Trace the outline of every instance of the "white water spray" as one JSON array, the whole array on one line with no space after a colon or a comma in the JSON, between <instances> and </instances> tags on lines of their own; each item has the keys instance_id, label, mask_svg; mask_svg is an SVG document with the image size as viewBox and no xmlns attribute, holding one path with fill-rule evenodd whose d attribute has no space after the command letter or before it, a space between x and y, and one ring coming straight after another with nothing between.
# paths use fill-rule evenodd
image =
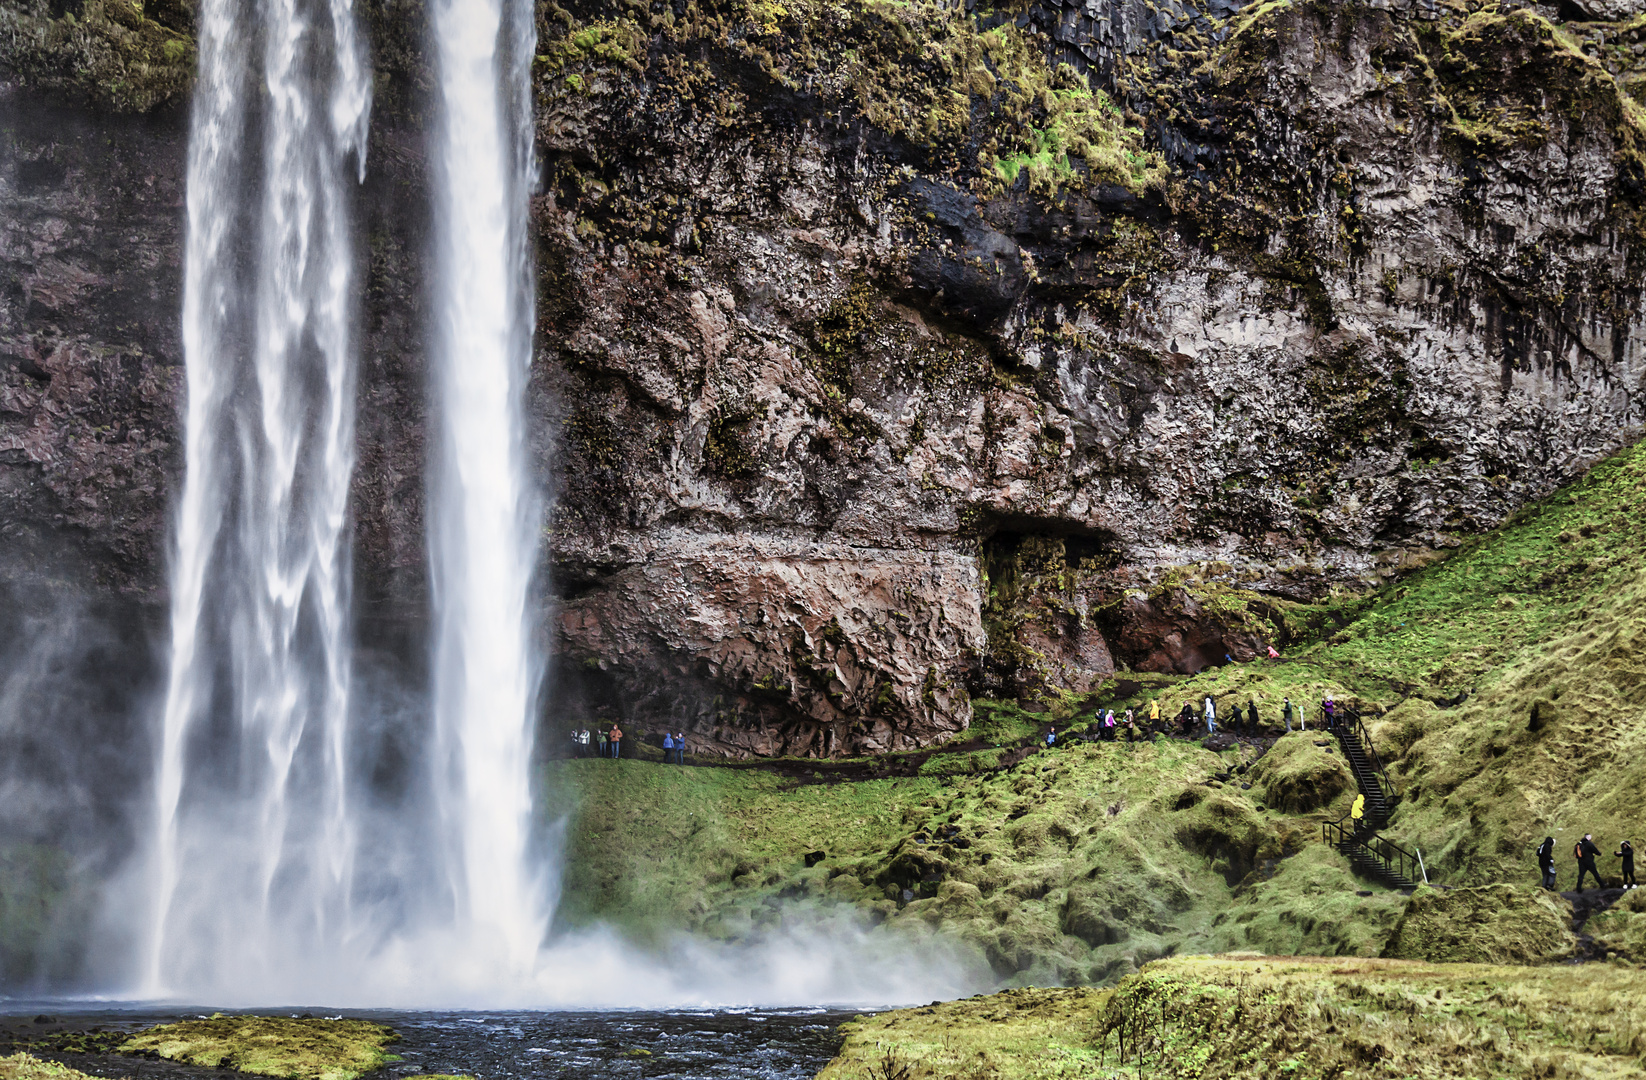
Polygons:
<instances>
[{"instance_id":1,"label":"white water spray","mask_svg":"<svg viewBox=\"0 0 1646 1080\"><path fill-rule=\"evenodd\" d=\"M362 165L370 89L354 29L352 0L204 0L199 10L200 66L191 126L183 335L187 375L186 468L172 572L172 651L161 733L144 991L150 994L205 993L255 977L265 985L279 985L349 938L351 860L346 749L350 680L347 496L353 465L355 375L352 312L356 289L347 207L348 161ZM253 251L252 268L242 265L241 247ZM260 124L261 147L246 145ZM261 34L261 63L250 45Z\"/></svg>"},{"instance_id":2,"label":"white water spray","mask_svg":"<svg viewBox=\"0 0 1646 1080\"><path fill-rule=\"evenodd\" d=\"M497 977L517 979L534 969L546 922L545 886L532 859L530 770L540 677L531 616L541 508L530 474L524 412L534 324L533 265L528 237L528 201L535 171L530 83L535 34L532 4L523 0L437 0L431 12L443 113L433 156L437 164L433 389L437 412L429 536L436 624L434 642L435 793L453 861L454 936Z\"/></svg>"},{"instance_id":3,"label":"white water spray","mask_svg":"<svg viewBox=\"0 0 1646 1080\"><path fill-rule=\"evenodd\" d=\"M676 939L662 955L640 952L601 929L543 946L553 899L552 862L534 839L530 775L542 667L532 611L543 504L531 477L525 414L534 320L528 201L535 171L529 74L535 39L530 0L434 0L431 15L443 119L435 138L429 538L434 607L428 805L373 806L364 783L371 753L349 739L349 721L372 709L351 700L347 495L353 460L355 274L346 213L347 161L362 158L368 95L348 0L202 0L200 73L190 144L184 331L188 381L187 464L173 574L173 646L159 758L144 994L246 1006L295 1003L362 1006L569 1007L816 1001L887 1002L945 996L979 984L966 959L945 943L864 929L848 917L813 914L766 939L731 947ZM255 33L262 34L263 95L253 80Z\"/></svg>"}]
</instances>

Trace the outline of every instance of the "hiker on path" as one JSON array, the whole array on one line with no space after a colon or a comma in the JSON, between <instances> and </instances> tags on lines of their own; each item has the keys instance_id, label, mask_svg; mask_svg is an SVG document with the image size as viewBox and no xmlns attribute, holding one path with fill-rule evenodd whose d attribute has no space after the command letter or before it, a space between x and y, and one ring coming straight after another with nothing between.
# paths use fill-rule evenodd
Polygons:
<instances>
[{"instance_id":1,"label":"hiker on path","mask_svg":"<svg viewBox=\"0 0 1646 1080\"><path fill-rule=\"evenodd\" d=\"M1194 720L1194 710L1191 702L1185 701L1178 717L1178 721L1181 734L1186 737L1190 734Z\"/></svg>"},{"instance_id":2,"label":"hiker on path","mask_svg":"<svg viewBox=\"0 0 1646 1080\"><path fill-rule=\"evenodd\" d=\"M686 736L684 730L676 731L675 742L676 763L684 766L684 752L686 748Z\"/></svg>"},{"instance_id":3,"label":"hiker on path","mask_svg":"<svg viewBox=\"0 0 1646 1080\"><path fill-rule=\"evenodd\" d=\"M1539 865L1542 884L1544 888L1553 891L1556 887L1555 852L1554 837L1548 836L1536 851Z\"/></svg>"},{"instance_id":4,"label":"hiker on path","mask_svg":"<svg viewBox=\"0 0 1646 1080\"><path fill-rule=\"evenodd\" d=\"M1149 721L1149 725L1151 732L1158 731L1160 724L1161 716L1160 703L1158 697L1150 702Z\"/></svg>"},{"instance_id":5,"label":"hiker on path","mask_svg":"<svg viewBox=\"0 0 1646 1080\"><path fill-rule=\"evenodd\" d=\"M623 737L623 733L618 725L614 722L613 726L609 734L609 744L612 758L616 759L620 758L621 741Z\"/></svg>"},{"instance_id":6,"label":"hiker on path","mask_svg":"<svg viewBox=\"0 0 1646 1080\"><path fill-rule=\"evenodd\" d=\"M1283 718L1285 722L1286 733L1292 733L1292 722L1295 713L1295 709L1288 696L1284 701L1283 712Z\"/></svg>"},{"instance_id":7,"label":"hiker on path","mask_svg":"<svg viewBox=\"0 0 1646 1080\"><path fill-rule=\"evenodd\" d=\"M1248 706L1248 722L1250 731L1254 736L1258 733L1260 725L1260 720L1258 710L1254 700L1249 699Z\"/></svg>"},{"instance_id":8,"label":"hiker on path","mask_svg":"<svg viewBox=\"0 0 1646 1080\"><path fill-rule=\"evenodd\" d=\"M1613 856L1622 858L1622 873L1623 887L1627 889L1636 888L1636 883L1634 867L1634 849L1629 841L1623 840L1619 849Z\"/></svg>"},{"instance_id":9,"label":"hiker on path","mask_svg":"<svg viewBox=\"0 0 1646 1080\"><path fill-rule=\"evenodd\" d=\"M665 763L673 763L674 747L673 733L666 730L663 737L662 745L665 757Z\"/></svg>"},{"instance_id":10,"label":"hiker on path","mask_svg":"<svg viewBox=\"0 0 1646 1080\"><path fill-rule=\"evenodd\" d=\"M1326 727L1329 731L1335 729L1336 711L1335 701L1330 697L1326 697L1323 703L1323 713Z\"/></svg>"},{"instance_id":11,"label":"hiker on path","mask_svg":"<svg viewBox=\"0 0 1646 1080\"><path fill-rule=\"evenodd\" d=\"M1204 701L1204 716L1208 735L1216 734L1217 726L1216 707L1213 698L1208 695Z\"/></svg>"},{"instance_id":12,"label":"hiker on path","mask_svg":"<svg viewBox=\"0 0 1646 1080\"><path fill-rule=\"evenodd\" d=\"M1049 729L1045 737L1045 743L1046 749L1050 750L1054 748L1056 741L1056 730L1054 726L1053 728Z\"/></svg>"},{"instance_id":13,"label":"hiker on path","mask_svg":"<svg viewBox=\"0 0 1646 1080\"><path fill-rule=\"evenodd\" d=\"M1102 737L1104 741L1113 741L1115 736L1115 719L1113 709L1108 709L1105 713L1102 724Z\"/></svg>"},{"instance_id":14,"label":"hiker on path","mask_svg":"<svg viewBox=\"0 0 1646 1080\"><path fill-rule=\"evenodd\" d=\"M1583 891L1583 883L1585 874L1593 876L1596 888L1602 888L1603 884L1598 874L1594 860L1601 852L1592 839L1592 834L1585 834L1583 838L1574 848L1574 855L1578 861L1579 875L1575 891Z\"/></svg>"},{"instance_id":15,"label":"hiker on path","mask_svg":"<svg viewBox=\"0 0 1646 1080\"><path fill-rule=\"evenodd\" d=\"M1269 659L1277 659L1281 658L1281 654L1271 645L1267 646L1267 654Z\"/></svg>"},{"instance_id":16,"label":"hiker on path","mask_svg":"<svg viewBox=\"0 0 1646 1080\"><path fill-rule=\"evenodd\" d=\"M1363 830L1365 822L1365 795L1361 793L1356 795L1351 807L1350 815L1354 832L1358 833Z\"/></svg>"}]
</instances>

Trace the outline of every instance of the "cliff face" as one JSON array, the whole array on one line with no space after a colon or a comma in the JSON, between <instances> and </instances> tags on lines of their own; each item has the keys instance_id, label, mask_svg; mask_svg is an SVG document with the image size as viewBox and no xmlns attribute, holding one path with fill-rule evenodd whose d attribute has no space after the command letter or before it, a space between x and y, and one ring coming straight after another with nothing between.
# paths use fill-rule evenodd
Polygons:
<instances>
[{"instance_id":1,"label":"cliff face","mask_svg":"<svg viewBox=\"0 0 1646 1080\"><path fill-rule=\"evenodd\" d=\"M540 328L534 397L543 472L559 493L550 536L559 693L552 719L688 727L698 748L732 754L853 752L928 743L970 723L970 697L1090 687L1119 665L1189 671L1287 638L1278 605L1395 572L1495 522L1634 436L1641 422L1642 111L1632 95L1646 28L1631 6L1088 1L993 10L871 4L664 4L648 14L589 2L544 10L538 64ZM187 39L188 4L131 12L86 0L71 27L45 3L0 12L8 123L1 182L6 294L0 301L0 481L9 575L60 572L145 601L162 592L168 500L178 474L178 261L184 128L176 46L137 59L106 44ZM369 6L380 78L371 175L358 210L368 258L356 557L367 626L386 639L422 607L422 73L415 4ZM84 56L125 64L117 81Z\"/></svg>"}]
</instances>

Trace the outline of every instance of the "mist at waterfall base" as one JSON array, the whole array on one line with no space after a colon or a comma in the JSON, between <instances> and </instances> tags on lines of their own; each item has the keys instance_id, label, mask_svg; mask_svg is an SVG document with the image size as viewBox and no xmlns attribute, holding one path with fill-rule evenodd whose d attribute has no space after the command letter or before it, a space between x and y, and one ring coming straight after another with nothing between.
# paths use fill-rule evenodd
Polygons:
<instances>
[{"instance_id":1,"label":"mist at waterfall base","mask_svg":"<svg viewBox=\"0 0 1646 1080\"><path fill-rule=\"evenodd\" d=\"M354 458L360 253L350 194L366 167L370 77L350 0L201 0L200 55L189 146L183 336L186 365L185 474L177 503L165 672L127 702L133 728L150 707L160 714L152 745L130 736L128 749L154 765L145 790L110 799L69 753L51 783L67 802L104 802L112 818L86 830L129 835L131 858L113 872L104 853L74 868L100 895L102 918L79 935L66 915L59 948L86 947L90 969L123 997L236 1007L567 1008L725 1004L894 1003L957 996L987 982L986 966L939 937L869 927L842 913L794 908L777 931L735 944L677 936L643 949L606 929L553 927L562 824L540 819L531 788L535 728L544 718L538 535L545 512L531 468L522 400L529 377L534 295L527 203L534 175L529 73L534 43L533 6L523 0L440 0L430 8L442 113L430 140L434 190L430 322L428 666L363 656L353 601L349 504ZM8 729L27 726L32 701L63 686L63 672L7 672ZM5 766L45 804L31 758ZM54 735L34 728L29 745L50 747Z\"/></svg>"}]
</instances>

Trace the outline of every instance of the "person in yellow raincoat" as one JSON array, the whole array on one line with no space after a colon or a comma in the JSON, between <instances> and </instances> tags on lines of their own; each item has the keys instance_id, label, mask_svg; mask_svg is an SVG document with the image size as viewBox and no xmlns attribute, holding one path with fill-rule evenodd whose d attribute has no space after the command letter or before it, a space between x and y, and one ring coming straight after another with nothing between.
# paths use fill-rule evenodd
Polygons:
<instances>
[{"instance_id":1,"label":"person in yellow raincoat","mask_svg":"<svg viewBox=\"0 0 1646 1080\"><path fill-rule=\"evenodd\" d=\"M1365 794L1357 794L1352 804L1350 814L1354 828L1357 832L1363 827L1365 812Z\"/></svg>"}]
</instances>

